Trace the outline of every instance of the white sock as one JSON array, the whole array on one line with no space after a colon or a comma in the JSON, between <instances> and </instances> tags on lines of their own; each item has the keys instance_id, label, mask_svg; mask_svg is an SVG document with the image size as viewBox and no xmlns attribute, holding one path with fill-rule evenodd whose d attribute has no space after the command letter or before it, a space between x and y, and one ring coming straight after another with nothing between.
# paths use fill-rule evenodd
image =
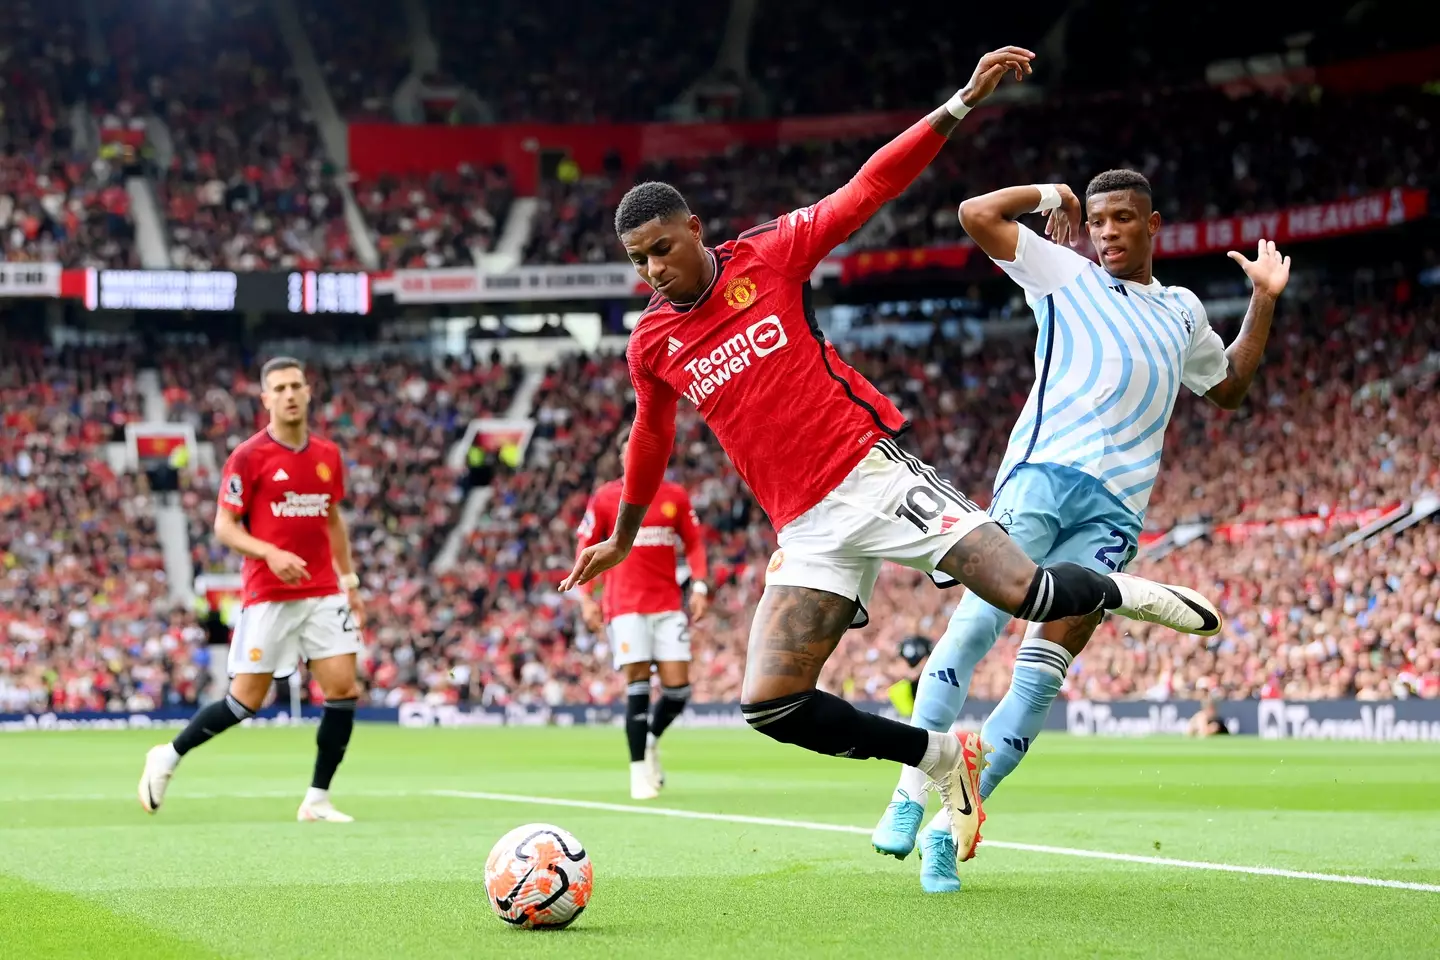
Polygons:
<instances>
[{"instance_id":1,"label":"white sock","mask_svg":"<svg viewBox=\"0 0 1440 960\"><path fill-rule=\"evenodd\" d=\"M647 733L646 740L646 745L647 749L654 749L659 739L652 733Z\"/></svg>"},{"instance_id":2,"label":"white sock","mask_svg":"<svg viewBox=\"0 0 1440 960\"><path fill-rule=\"evenodd\" d=\"M164 745L162 758L168 769L173 770L177 767L181 757L175 749L173 743L168 743Z\"/></svg>"},{"instance_id":3,"label":"white sock","mask_svg":"<svg viewBox=\"0 0 1440 960\"><path fill-rule=\"evenodd\" d=\"M311 805L329 802L329 795L328 790L311 787L308 789L304 799L304 804Z\"/></svg>"},{"instance_id":4,"label":"white sock","mask_svg":"<svg viewBox=\"0 0 1440 960\"><path fill-rule=\"evenodd\" d=\"M631 761L630 766L632 776L644 776L648 777L648 764L643 761Z\"/></svg>"},{"instance_id":5,"label":"white sock","mask_svg":"<svg viewBox=\"0 0 1440 960\"><path fill-rule=\"evenodd\" d=\"M904 766L902 770L897 786L892 797L892 802L902 802L907 800L917 802L923 807L928 799L928 792L925 788L929 778L922 770L914 767Z\"/></svg>"},{"instance_id":6,"label":"white sock","mask_svg":"<svg viewBox=\"0 0 1440 960\"><path fill-rule=\"evenodd\" d=\"M929 742L925 753L918 765L919 769L933 779L954 767L960 756L960 742L954 734L947 732L928 731Z\"/></svg>"},{"instance_id":7,"label":"white sock","mask_svg":"<svg viewBox=\"0 0 1440 960\"><path fill-rule=\"evenodd\" d=\"M942 806L940 810L931 821L927 829L949 834L951 830L951 817L949 807Z\"/></svg>"}]
</instances>

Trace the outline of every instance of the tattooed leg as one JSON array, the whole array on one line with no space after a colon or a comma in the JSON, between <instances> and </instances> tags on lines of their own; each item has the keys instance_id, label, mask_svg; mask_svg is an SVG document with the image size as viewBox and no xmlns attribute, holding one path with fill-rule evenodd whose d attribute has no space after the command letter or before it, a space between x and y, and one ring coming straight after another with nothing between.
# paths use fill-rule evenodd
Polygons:
<instances>
[{"instance_id":1,"label":"tattooed leg","mask_svg":"<svg viewBox=\"0 0 1440 960\"><path fill-rule=\"evenodd\" d=\"M953 761L954 749L947 753L941 744L931 745L931 738L941 736L859 710L843 699L815 689L821 671L858 609L856 600L818 590L789 586L770 586L765 590L752 625L742 699L742 712L750 726L780 742L794 744L817 753L858 759L881 758L933 770Z\"/></svg>"},{"instance_id":2,"label":"tattooed leg","mask_svg":"<svg viewBox=\"0 0 1440 960\"><path fill-rule=\"evenodd\" d=\"M1109 578L1074 563L1059 563L1039 568L997 523L985 523L957 542L938 564L938 569L958 580L992 606L1025 620L1045 622L1076 616L1086 616L1122 605L1119 586Z\"/></svg>"},{"instance_id":3,"label":"tattooed leg","mask_svg":"<svg viewBox=\"0 0 1440 960\"><path fill-rule=\"evenodd\" d=\"M814 689L826 661L851 623L858 605L856 600L825 591L793 586L769 586L764 591L751 625L742 698L747 701L771 699Z\"/></svg>"}]
</instances>

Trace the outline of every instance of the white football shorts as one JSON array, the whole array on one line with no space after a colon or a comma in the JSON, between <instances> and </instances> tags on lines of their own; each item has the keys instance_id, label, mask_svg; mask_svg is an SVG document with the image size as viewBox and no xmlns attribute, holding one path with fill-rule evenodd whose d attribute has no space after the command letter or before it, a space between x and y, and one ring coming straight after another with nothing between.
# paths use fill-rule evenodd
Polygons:
<instances>
[{"instance_id":1,"label":"white football shorts","mask_svg":"<svg viewBox=\"0 0 1440 960\"><path fill-rule=\"evenodd\" d=\"M813 507L778 531L778 548L767 567L766 584L812 588L855 599L860 603L851 628L868 624L868 605L882 563L888 561L928 573L938 587L954 586L957 582L935 568L956 542L992 519L921 460L903 451L890 439L881 439L842 482Z\"/></svg>"},{"instance_id":2,"label":"white football shorts","mask_svg":"<svg viewBox=\"0 0 1440 960\"><path fill-rule=\"evenodd\" d=\"M363 648L360 632L354 624L347 596L343 593L290 601L256 603L243 608L232 634L228 660L229 674L271 674L282 677L294 672L301 661L307 662L347 654L359 654Z\"/></svg>"},{"instance_id":3,"label":"white football shorts","mask_svg":"<svg viewBox=\"0 0 1440 960\"><path fill-rule=\"evenodd\" d=\"M631 613L617 616L607 624L607 636L613 652L614 665L617 669L628 664L646 662L687 662L692 659L689 623L686 614L680 610L649 614Z\"/></svg>"}]
</instances>

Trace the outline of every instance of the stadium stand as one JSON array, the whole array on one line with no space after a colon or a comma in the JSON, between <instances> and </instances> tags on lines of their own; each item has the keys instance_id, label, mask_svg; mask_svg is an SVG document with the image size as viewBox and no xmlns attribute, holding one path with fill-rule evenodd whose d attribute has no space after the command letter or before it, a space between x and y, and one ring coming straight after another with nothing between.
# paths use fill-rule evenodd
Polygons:
<instances>
[{"instance_id":1,"label":"stadium stand","mask_svg":"<svg viewBox=\"0 0 1440 960\"><path fill-rule=\"evenodd\" d=\"M1146 525L1155 542L1136 569L1221 595L1230 624L1209 642L1116 622L1102 628L1071 674L1067 694L1098 699L1283 696L1288 698L1440 696L1440 527L1433 521L1344 544L1379 515L1440 492L1440 417L1432 352L1440 339L1433 293L1419 277L1436 263L1433 248L1362 272L1391 280L1361 283L1354 267L1383 261L1353 247L1316 258L1341 282L1289 299L1247 407L1234 416L1182 399ZM99 0L79 15L20 1L0 12L0 30L14 40L0 56L0 250L5 260L100 268L141 266L133 177L152 190L171 266L190 270L351 269L363 264L344 207L348 182L382 270L471 266L493 251L520 199L515 169L484 163L356 181L327 149L316 112L271 9L262 4L143 7ZM580 625L575 603L556 593L590 489L620 472L615 444L631 413L625 360L610 349L562 352L544 368L438 359L422 347L314 345L315 428L337 439L351 461L351 528L371 606L366 694L373 703L606 704L621 695L606 641ZM191 426L214 457L184 468L179 499L195 574L233 574L239 560L212 540L217 466L238 441L262 425L254 345L193 336L176 345L45 346L37 335L1 340L0 574L0 711L130 710L195 701L212 677L213 617L172 595L147 476L115 465L125 426L147 419L140 371L155 369L168 423ZM396 4L368 3L351 30L348 5L302 0L299 19L335 108L351 120L395 119L418 83L423 119L582 122L669 119L702 75L739 90L682 118L790 117L931 106L972 49L937 40L897 57L910 9L786 3L746 36L749 76L712 74L730 5L671 11L561 8L550 0L479 5L431 0L423 31ZM1264 94L1206 85L1206 65L1187 55L1130 65L1155 83L1108 82L1073 54L1095 39L1077 28L1062 38L1071 57L1041 101L1005 103L969 124L929 173L851 241L854 249L919 247L961 240L953 208L962 197L1008 183L1082 179L1108 166L1131 165L1150 175L1167 222L1239 215L1436 182L1432 95L1418 86L1347 92L1302 83ZM851 176L879 139L821 140L582 170L562 162L542 179L521 256L530 265L616 262L612 217L617 197L637 179L668 178L686 191L714 241L819 198ZM912 415L911 449L982 501L1033 376L1029 336L947 336L845 348L845 356ZM696 627L695 699L717 703L738 698L747 626L775 535L703 424L682 407L671 475L692 490L719 585L712 615ZM872 701L907 672L894 650L908 634L938 635L956 598L898 570L881 578L868 629L846 639L824 679L829 688ZM482 478L451 465L472 418L503 415L522 394L535 428L522 462L488 464ZM1240 39L1203 3L1182 14L1225 57L1283 48L1291 26L1265 18ZM1376 52L1374 22L1339 31L1339 8L1317 4L1312 63ZM1003 694L1018 634L1012 630L975 676L974 697ZM1013 319L1018 304L972 294L965 320ZM995 28L1054 19L1064 5L1043 3L1025 13L996 11ZM865 307L857 325L884 329L889 312ZM462 507L477 488L489 499L471 523ZM1125 19L1110 0L1092 0L1093 11ZM458 548L453 565L436 565L447 545ZM439 42L426 67L423 32Z\"/></svg>"}]
</instances>

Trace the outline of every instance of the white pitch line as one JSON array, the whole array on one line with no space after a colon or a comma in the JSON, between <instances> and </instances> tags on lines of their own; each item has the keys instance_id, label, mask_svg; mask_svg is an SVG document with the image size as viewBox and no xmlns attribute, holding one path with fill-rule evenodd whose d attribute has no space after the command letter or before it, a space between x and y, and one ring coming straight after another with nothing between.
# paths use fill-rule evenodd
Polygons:
<instances>
[{"instance_id":1,"label":"white pitch line","mask_svg":"<svg viewBox=\"0 0 1440 960\"><path fill-rule=\"evenodd\" d=\"M611 812L860 835L870 835L871 828L837 824L582 800L441 789L424 791L346 791L346 795L381 798L398 798L428 796L574 808ZM1051 855L1176 868L1304 880L1432 893L1440 893L1440 885L1360 876L1332 874L1118 853L1024 843L986 840L985 847ZM85 794L15 796L0 797L0 802L18 803L134 800L129 795ZM212 793L177 793L174 799L193 800L291 798L297 793L293 790Z\"/></svg>"},{"instance_id":2,"label":"white pitch line","mask_svg":"<svg viewBox=\"0 0 1440 960\"><path fill-rule=\"evenodd\" d=\"M1360 876L1331 874L1107 852L1034 844L985 840L984 847L1080 858L1123 862L1147 865L1345 884L1433 893L1440 893L1440 885ZM613 812L828 832L869 835L872 828L826 823L601 802L561 798L537 797L472 791L432 790L427 795L508 803L566 807Z\"/></svg>"}]
</instances>

